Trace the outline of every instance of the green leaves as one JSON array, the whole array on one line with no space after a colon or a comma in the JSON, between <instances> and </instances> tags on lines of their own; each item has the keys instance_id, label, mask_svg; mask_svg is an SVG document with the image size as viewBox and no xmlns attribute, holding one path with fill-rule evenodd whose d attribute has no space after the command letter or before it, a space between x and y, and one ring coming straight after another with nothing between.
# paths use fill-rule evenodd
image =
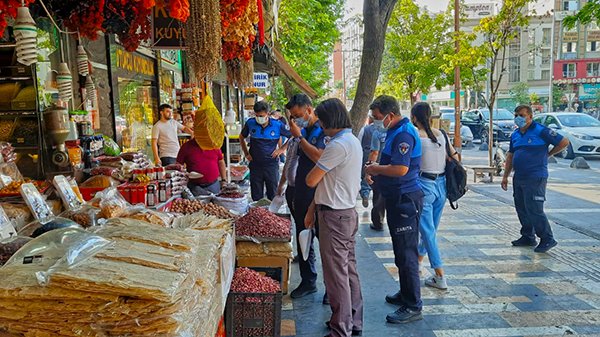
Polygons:
<instances>
[{"instance_id":1,"label":"green leaves","mask_svg":"<svg viewBox=\"0 0 600 337\"><path fill-rule=\"evenodd\" d=\"M518 104L524 104L531 103L531 101L529 91L529 85L525 82L520 82L516 84L515 84L512 89L510 93L511 96L514 101Z\"/></svg>"},{"instance_id":2,"label":"green leaves","mask_svg":"<svg viewBox=\"0 0 600 337\"><path fill-rule=\"evenodd\" d=\"M563 21L563 25L568 29L571 29L575 27L578 21L581 24L585 25L591 22L596 22L600 21L600 3L598 0L594 0L586 3L576 15L566 17Z\"/></svg>"}]
</instances>

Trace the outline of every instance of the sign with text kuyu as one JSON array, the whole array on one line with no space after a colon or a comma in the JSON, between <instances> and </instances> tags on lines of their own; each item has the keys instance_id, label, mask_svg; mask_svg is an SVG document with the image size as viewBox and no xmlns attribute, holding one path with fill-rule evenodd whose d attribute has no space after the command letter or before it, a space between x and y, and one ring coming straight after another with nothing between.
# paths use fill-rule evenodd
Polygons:
<instances>
[{"instance_id":1,"label":"sign with text kuyu","mask_svg":"<svg viewBox=\"0 0 600 337\"><path fill-rule=\"evenodd\" d=\"M266 73L254 73L254 87L257 88L266 89L268 86L268 74Z\"/></svg>"},{"instance_id":2,"label":"sign with text kuyu","mask_svg":"<svg viewBox=\"0 0 600 337\"><path fill-rule=\"evenodd\" d=\"M185 45L184 41L185 37L185 29L183 25L180 21L170 17L165 8L158 9L154 7L152 17L152 49L185 49Z\"/></svg>"}]
</instances>

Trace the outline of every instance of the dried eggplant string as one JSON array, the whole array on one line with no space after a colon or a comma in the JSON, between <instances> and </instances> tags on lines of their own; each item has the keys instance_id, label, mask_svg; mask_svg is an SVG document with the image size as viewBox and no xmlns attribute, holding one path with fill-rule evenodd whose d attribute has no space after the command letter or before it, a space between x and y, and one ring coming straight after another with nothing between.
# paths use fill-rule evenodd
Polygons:
<instances>
[{"instance_id":1,"label":"dried eggplant string","mask_svg":"<svg viewBox=\"0 0 600 337\"><path fill-rule=\"evenodd\" d=\"M186 32L186 37L185 41L187 49L187 56L188 62L193 71L196 78L203 79L206 77L213 77L218 74L219 66L219 61L221 57L221 28L220 5L219 0L190 0L190 15L185 24Z\"/></svg>"}]
</instances>

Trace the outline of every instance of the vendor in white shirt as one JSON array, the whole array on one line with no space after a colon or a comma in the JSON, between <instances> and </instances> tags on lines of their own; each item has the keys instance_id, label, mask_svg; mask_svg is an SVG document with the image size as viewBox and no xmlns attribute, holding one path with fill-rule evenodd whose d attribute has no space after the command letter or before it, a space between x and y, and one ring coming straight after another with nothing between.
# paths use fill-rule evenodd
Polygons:
<instances>
[{"instance_id":1,"label":"vendor in white shirt","mask_svg":"<svg viewBox=\"0 0 600 337\"><path fill-rule=\"evenodd\" d=\"M193 136L193 132L191 129L172 119L173 112L171 106L167 104L162 104L159 108L160 120L153 126L152 135L152 146L154 157L155 166L165 166L175 164L180 147L178 136L178 132L180 130Z\"/></svg>"}]
</instances>

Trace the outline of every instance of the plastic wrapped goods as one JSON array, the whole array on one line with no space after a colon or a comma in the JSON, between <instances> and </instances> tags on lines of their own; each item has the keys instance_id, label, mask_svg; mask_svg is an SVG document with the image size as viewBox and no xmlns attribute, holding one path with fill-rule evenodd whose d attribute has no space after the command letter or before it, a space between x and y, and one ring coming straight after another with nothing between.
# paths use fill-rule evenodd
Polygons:
<instances>
[{"instance_id":1,"label":"plastic wrapped goods","mask_svg":"<svg viewBox=\"0 0 600 337\"><path fill-rule=\"evenodd\" d=\"M17 233L21 236L29 236L35 238L47 232L58 229L63 228L70 228L83 229L80 225L68 219L59 217L50 217L39 220L36 220L28 224Z\"/></svg>"},{"instance_id":2,"label":"plastic wrapped goods","mask_svg":"<svg viewBox=\"0 0 600 337\"><path fill-rule=\"evenodd\" d=\"M32 240L33 239L29 237L19 236L15 236L13 237L0 240L0 266L4 265L19 249Z\"/></svg>"},{"instance_id":3,"label":"plastic wrapped goods","mask_svg":"<svg viewBox=\"0 0 600 337\"><path fill-rule=\"evenodd\" d=\"M61 217L70 220L78 224L84 228L89 228L89 227L98 225L98 214L102 211L98 208L90 205L83 205L75 209L66 210L58 215Z\"/></svg>"}]
</instances>

